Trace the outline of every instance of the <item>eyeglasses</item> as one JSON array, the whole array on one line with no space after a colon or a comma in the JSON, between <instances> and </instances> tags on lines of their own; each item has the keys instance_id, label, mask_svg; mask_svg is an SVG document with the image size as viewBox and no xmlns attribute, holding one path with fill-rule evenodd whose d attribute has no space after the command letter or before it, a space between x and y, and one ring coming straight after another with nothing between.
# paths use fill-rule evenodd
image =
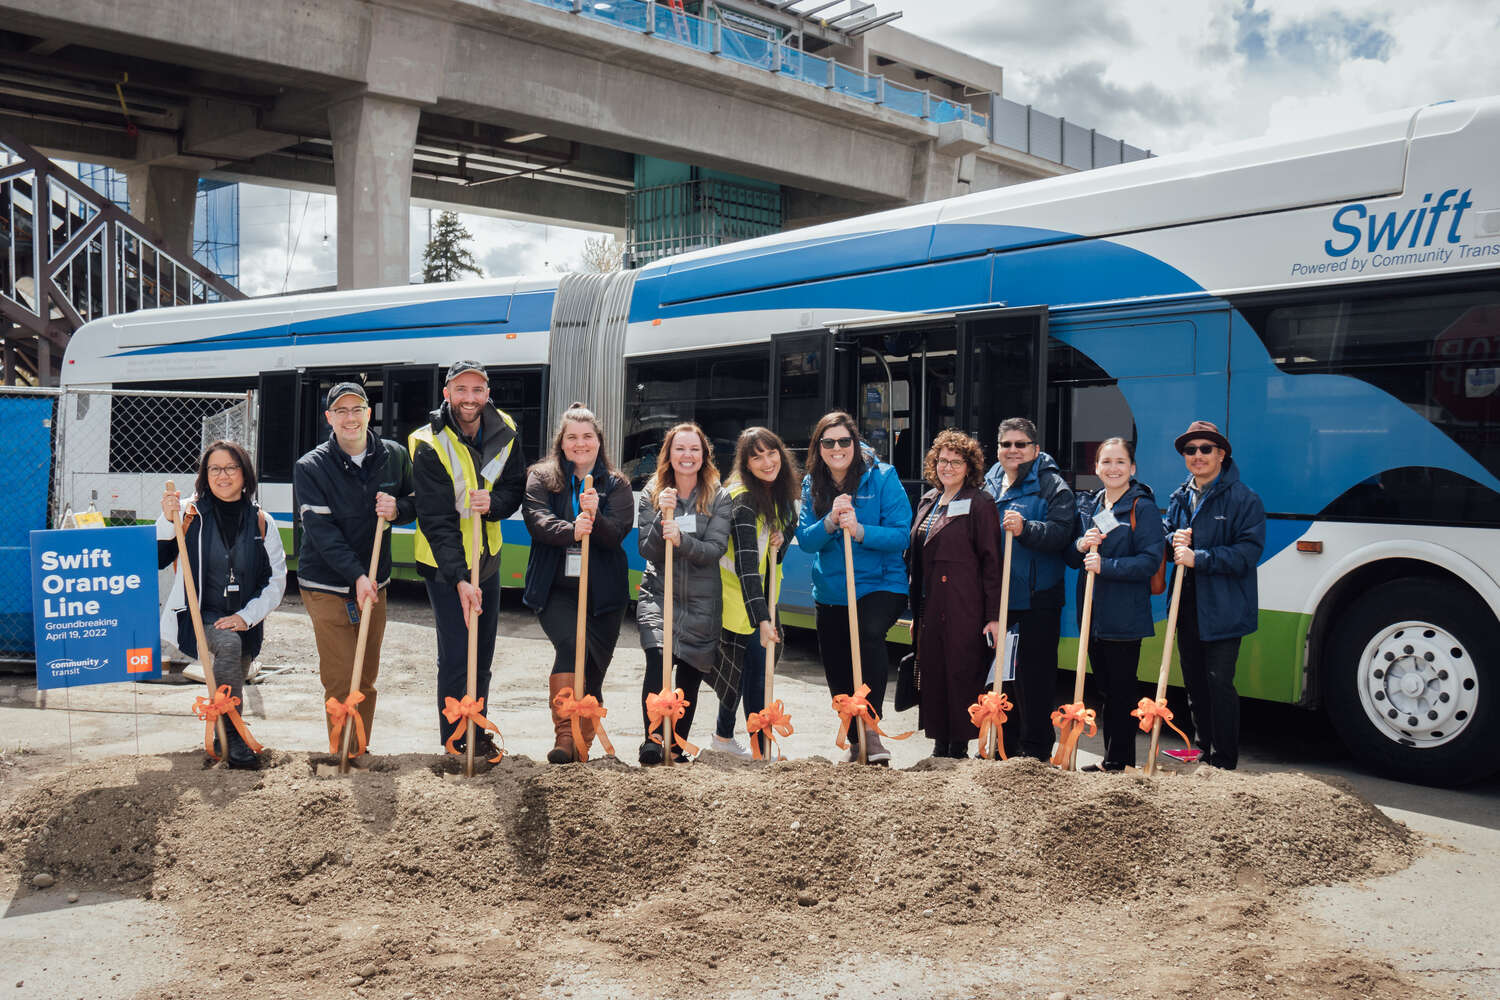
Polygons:
<instances>
[{"instance_id":1,"label":"eyeglasses","mask_svg":"<svg viewBox=\"0 0 1500 1000\"><path fill-rule=\"evenodd\" d=\"M1218 445L1210 444L1188 444L1183 447L1181 452L1184 456L1188 456L1196 454L1208 455L1217 450Z\"/></svg>"},{"instance_id":2,"label":"eyeglasses","mask_svg":"<svg viewBox=\"0 0 1500 1000\"><path fill-rule=\"evenodd\" d=\"M940 468L957 468L962 467L966 464L966 460L962 458L950 459L939 458L935 460L935 465Z\"/></svg>"},{"instance_id":3,"label":"eyeglasses","mask_svg":"<svg viewBox=\"0 0 1500 1000\"><path fill-rule=\"evenodd\" d=\"M852 446L854 440L852 436L845 436L836 438L828 437L824 437L819 440L820 447L824 450L846 449Z\"/></svg>"},{"instance_id":4,"label":"eyeglasses","mask_svg":"<svg viewBox=\"0 0 1500 1000\"><path fill-rule=\"evenodd\" d=\"M1027 440L1014 440L1010 441L1001 441L998 446L1003 450L1020 450L1031 446L1034 442Z\"/></svg>"},{"instance_id":5,"label":"eyeglasses","mask_svg":"<svg viewBox=\"0 0 1500 1000\"><path fill-rule=\"evenodd\" d=\"M241 467L236 464L232 465L215 466L213 465L207 467L207 472L209 476L214 477L227 476L233 473L240 471Z\"/></svg>"},{"instance_id":6,"label":"eyeglasses","mask_svg":"<svg viewBox=\"0 0 1500 1000\"><path fill-rule=\"evenodd\" d=\"M363 413L367 408L362 405L359 406L333 408L331 411L336 417L343 418L357 416Z\"/></svg>"}]
</instances>

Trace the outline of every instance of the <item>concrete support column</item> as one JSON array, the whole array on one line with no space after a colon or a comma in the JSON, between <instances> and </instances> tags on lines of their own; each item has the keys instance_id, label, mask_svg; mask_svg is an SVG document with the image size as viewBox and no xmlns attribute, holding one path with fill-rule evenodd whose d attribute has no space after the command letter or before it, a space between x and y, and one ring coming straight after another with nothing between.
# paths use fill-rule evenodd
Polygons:
<instances>
[{"instance_id":1,"label":"concrete support column","mask_svg":"<svg viewBox=\"0 0 1500 1000\"><path fill-rule=\"evenodd\" d=\"M126 172L131 215L145 223L148 228L160 233L167 242L166 248L184 260L191 259L198 176L195 170L153 165L130 167Z\"/></svg>"},{"instance_id":2,"label":"concrete support column","mask_svg":"<svg viewBox=\"0 0 1500 1000\"><path fill-rule=\"evenodd\" d=\"M329 110L337 200L338 288L347 289L403 285L409 282L409 219L413 154L420 110L413 104L367 95L336 103Z\"/></svg>"}]
</instances>

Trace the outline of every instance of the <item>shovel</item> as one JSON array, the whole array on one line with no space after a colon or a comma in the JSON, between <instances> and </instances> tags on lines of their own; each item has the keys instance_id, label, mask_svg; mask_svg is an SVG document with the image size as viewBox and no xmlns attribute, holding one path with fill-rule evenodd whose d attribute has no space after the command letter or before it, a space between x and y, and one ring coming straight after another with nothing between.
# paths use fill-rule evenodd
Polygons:
<instances>
[{"instance_id":1,"label":"shovel","mask_svg":"<svg viewBox=\"0 0 1500 1000\"><path fill-rule=\"evenodd\" d=\"M468 623L467 662L467 678L466 695L472 702L477 696L477 667L480 611L470 612ZM477 593L479 586L479 576L482 553L481 518L471 507L469 514L472 560L470 568L470 583ZM464 762L464 777L474 777L474 749L476 730L474 719L470 717L467 721Z\"/></svg>"},{"instance_id":2,"label":"shovel","mask_svg":"<svg viewBox=\"0 0 1500 1000\"><path fill-rule=\"evenodd\" d=\"M1189 570L1186 566L1179 565L1175 575L1170 603L1156 694L1157 705L1164 707L1179 611L1183 581ZM1148 777L1154 774L1156 757L1159 751L1163 715L1155 714L1151 730L1150 746L1144 771Z\"/></svg>"},{"instance_id":3,"label":"shovel","mask_svg":"<svg viewBox=\"0 0 1500 1000\"><path fill-rule=\"evenodd\" d=\"M350 700L345 702L348 712L342 724L342 736L338 765L338 774L348 774L350 770L350 749L357 716L351 700L361 689L363 662L368 641L369 620L375 599L367 598L362 604L360 610L360 620L355 649L349 696ZM378 586L377 579L382 541L387 522L378 516L368 574L369 579Z\"/></svg>"},{"instance_id":4,"label":"shovel","mask_svg":"<svg viewBox=\"0 0 1500 1000\"><path fill-rule=\"evenodd\" d=\"M852 551L852 532L846 527L843 532L846 581L846 593L851 656L853 689L857 692L863 687L861 650L859 640L858 614ZM855 718L859 734L858 759L859 764L868 764L867 754L866 723L861 714Z\"/></svg>"},{"instance_id":5,"label":"shovel","mask_svg":"<svg viewBox=\"0 0 1500 1000\"><path fill-rule=\"evenodd\" d=\"M1069 771L1076 770L1077 743L1085 727L1093 728L1092 713L1083 710L1083 698L1088 648L1088 637L1090 633L1095 573L1087 572L1082 610L1073 699L1071 704L1061 706L1053 715L1054 722L1059 726L1059 747L1052 760L1053 764ZM1090 552L1097 551L1097 546L1090 546ZM1070 740L1070 730L1077 732Z\"/></svg>"},{"instance_id":6,"label":"shovel","mask_svg":"<svg viewBox=\"0 0 1500 1000\"><path fill-rule=\"evenodd\" d=\"M1008 604L1011 578L1013 534L1005 530L1002 564L1002 581L998 619L999 625L996 655L994 662L994 680L992 693L998 697L1002 692L1002 678L1004 671L1004 661L1008 648ZM993 745L987 740L981 751L986 759L993 759L1002 752L1001 747L1003 736L999 725L994 726Z\"/></svg>"},{"instance_id":7,"label":"shovel","mask_svg":"<svg viewBox=\"0 0 1500 1000\"><path fill-rule=\"evenodd\" d=\"M212 655L207 642L205 630L185 541L185 534L180 512L172 518L178 551L180 571L184 582L184 593L194 631L200 662L203 668L205 682L209 701L213 699L217 688L213 672ZM215 731L220 754L227 758L228 750L226 724L221 716L215 723ZM174 482L170 480L165 483L166 493L176 493Z\"/></svg>"}]
</instances>

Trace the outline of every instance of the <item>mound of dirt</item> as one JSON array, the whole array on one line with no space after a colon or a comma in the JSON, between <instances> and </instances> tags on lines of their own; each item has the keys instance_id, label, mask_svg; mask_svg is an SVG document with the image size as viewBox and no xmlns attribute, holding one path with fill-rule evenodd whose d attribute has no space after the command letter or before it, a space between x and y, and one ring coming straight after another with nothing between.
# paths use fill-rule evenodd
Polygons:
<instances>
[{"instance_id":1,"label":"mound of dirt","mask_svg":"<svg viewBox=\"0 0 1500 1000\"><path fill-rule=\"evenodd\" d=\"M1411 995L1389 966L1271 942L1281 931L1273 904L1285 888L1356 878L1405 866L1416 849L1407 831L1347 789L1294 774L1088 775L1062 773L1038 762L931 762L906 773L804 760L756 767L706 755L698 765L640 770L607 760L560 768L511 757L471 780L451 780L449 760L417 755L385 759L347 779L315 777L308 755L278 753L260 774L203 769L195 754L91 764L33 785L0 816L3 856L26 893L39 872L66 886L141 894L170 903L217 961L222 982L183 984L177 996L240 996L248 975L258 995L342 995L350 987L377 996L663 996L842 995L848 985L877 996L871 977L903 996L903 977L917 968L960 991L977 979L998 985L1026 971L997 960L1008 951L1036 955L1038 940L1076 941L1080 928L1117 947L1071 947L1053 957L1065 988L1085 989L1142 974L1139 996L1330 996L1357 987L1361 996ZM1190 971L1153 979L1148 970L1185 962Z\"/></svg>"}]
</instances>

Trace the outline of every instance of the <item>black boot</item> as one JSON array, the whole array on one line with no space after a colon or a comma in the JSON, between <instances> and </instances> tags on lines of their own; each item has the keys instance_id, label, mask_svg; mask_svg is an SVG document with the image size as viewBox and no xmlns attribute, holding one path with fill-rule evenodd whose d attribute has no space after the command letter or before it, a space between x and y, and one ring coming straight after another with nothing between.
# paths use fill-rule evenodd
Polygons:
<instances>
[{"instance_id":1,"label":"black boot","mask_svg":"<svg viewBox=\"0 0 1500 1000\"><path fill-rule=\"evenodd\" d=\"M956 759L966 759L968 755L968 741L955 742L948 744L948 757Z\"/></svg>"},{"instance_id":2,"label":"black boot","mask_svg":"<svg viewBox=\"0 0 1500 1000\"><path fill-rule=\"evenodd\" d=\"M931 757L940 759L950 756L950 745L942 741L934 741Z\"/></svg>"},{"instance_id":3,"label":"black boot","mask_svg":"<svg viewBox=\"0 0 1500 1000\"><path fill-rule=\"evenodd\" d=\"M227 762L230 769L258 770L260 765L258 756L252 752L235 727L230 724L226 724L226 730L228 745Z\"/></svg>"},{"instance_id":4,"label":"black boot","mask_svg":"<svg viewBox=\"0 0 1500 1000\"><path fill-rule=\"evenodd\" d=\"M660 745L648 740L641 744L638 754L639 763L643 766L653 766L660 765L664 760Z\"/></svg>"}]
</instances>

